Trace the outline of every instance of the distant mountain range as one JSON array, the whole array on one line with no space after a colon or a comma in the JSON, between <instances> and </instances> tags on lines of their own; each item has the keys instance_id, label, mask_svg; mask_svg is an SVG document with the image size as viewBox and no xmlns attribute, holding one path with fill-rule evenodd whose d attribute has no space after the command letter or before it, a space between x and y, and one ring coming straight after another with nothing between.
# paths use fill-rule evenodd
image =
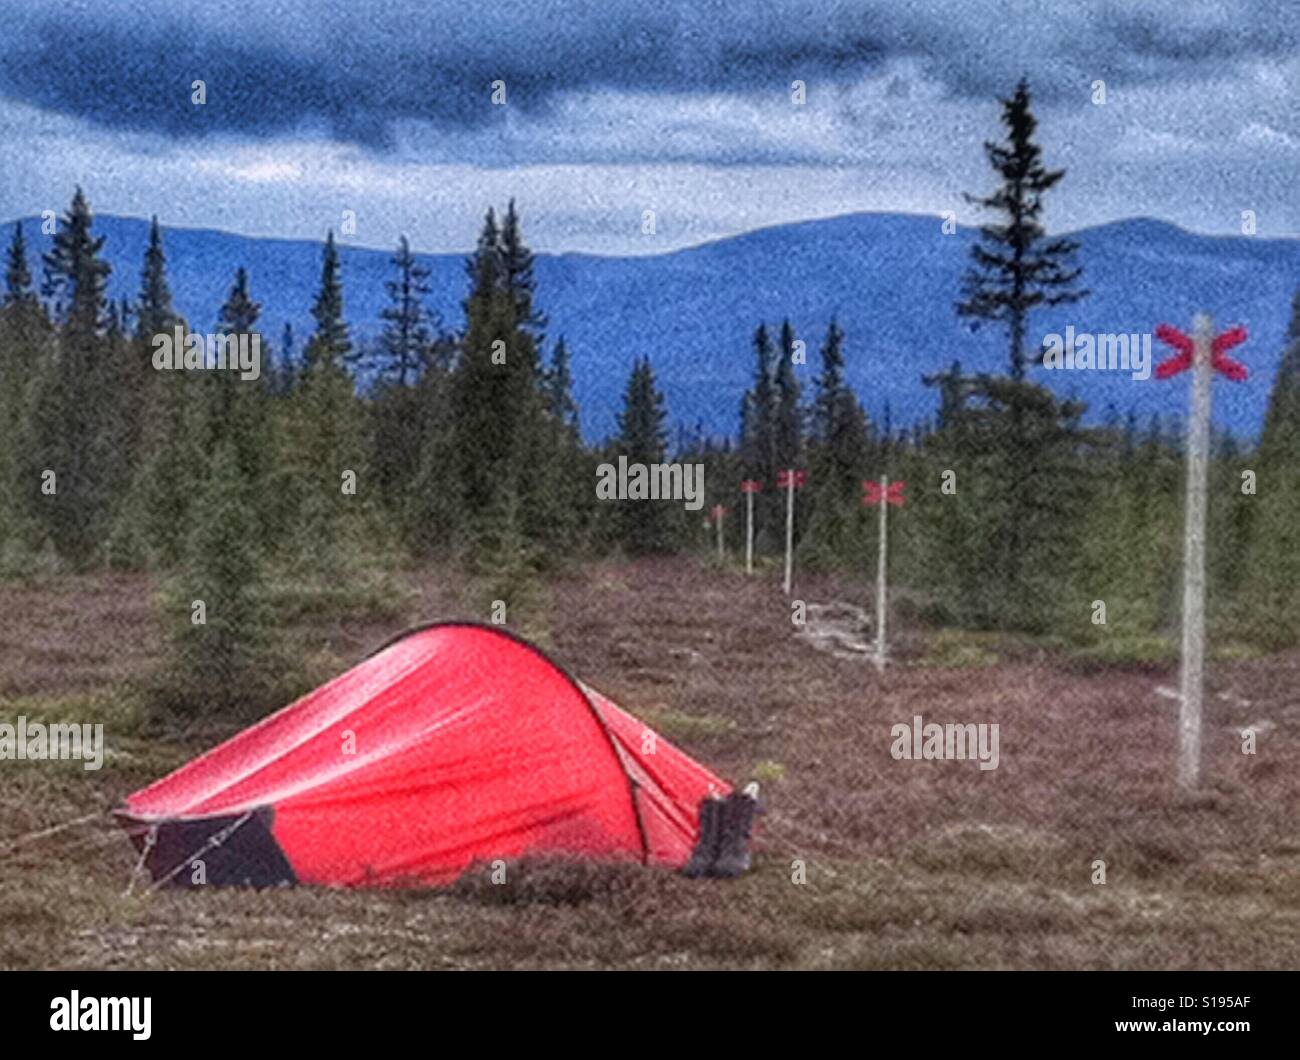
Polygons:
<instances>
[{"instance_id":1,"label":"distant mountain range","mask_svg":"<svg viewBox=\"0 0 1300 1060\"><path fill-rule=\"evenodd\" d=\"M938 395L920 379L959 358L967 371L1001 371L1006 360L1004 332L986 324L975 330L952 311L976 232L965 228L946 236L937 217L868 213L771 227L662 255L629 257L537 253L537 303L548 318L547 337L566 336L585 435L596 439L611 433L632 359L650 355L675 425L701 422L711 434L735 434L739 402L752 373L751 335L760 321L775 328L788 315L809 352L800 380L810 389L819 367L818 349L832 315L845 329L849 379L872 419L879 423L888 404L896 428L934 415ZM1293 293L1300 284L1300 240L1203 236L1150 219L1133 219L1076 232L1089 298L1075 306L1039 312L1031 320L1031 342L1072 325L1077 333L1147 333L1164 320L1187 329L1196 310L1208 309L1219 325L1245 323L1251 338L1238 351L1252 373L1247 384L1216 383L1215 424L1244 437L1257 435L1283 346ZM321 243L239 236L218 230L165 229L169 274L178 309L196 330L211 331L237 265L248 267L266 338L278 346L284 323L291 322L300 347L312 329L310 310L320 272ZM1173 382L1137 381L1124 371L1037 371L1034 378L1088 402L1090 421L1135 410L1143 419L1181 415L1187 400L1186 376ZM341 247L346 313L356 337L376 335L392 250ZM94 231L106 236L113 297L136 295L148 229L147 221L98 214ZM433 291L428 301L448 325L460 327L467 282L463 254L425 254ZM49 242L35 218L24 223L34 273Z\"/></svg>"}]
</instances>

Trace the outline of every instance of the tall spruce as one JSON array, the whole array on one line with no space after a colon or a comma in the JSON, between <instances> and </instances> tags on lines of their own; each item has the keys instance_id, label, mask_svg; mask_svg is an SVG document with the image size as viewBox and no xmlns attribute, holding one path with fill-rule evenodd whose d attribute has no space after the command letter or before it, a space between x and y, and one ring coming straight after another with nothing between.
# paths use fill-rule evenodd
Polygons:
<instances>
[{"instance_id":1,"label":"tall spruce","mask_svg":"<svg viewBox=\"0 0 1300 1060\"><path fill-rule=\"evenodd\" d=\"M431 289L428 283L430 271L420 264L411 250L407 238L402 235L392 261L397 276L384 284L390 303L380 313L384 323L380 343L377 370L380 379L404 387L413 385L418 379L428 359L433 338L430 315L423 301Z\"/></svg>"},{"instance_id":2,"label":"tall spruce","mask_svg":"<svg viewBox=\"0 0 1300 1060\"><path fill-rule=\"evenodd\" d=\"M34 450L25 454L27 491L34 515L60 554L78 564L87 562L106 533L109 508L124 469L118 427L123 394L122 376L104 340L109 320L105 290L111 266L101 258L105 238L92 235L93 215L80 187L60 221L51 249L44 257L45 280L41 292L50 300L57 329L57 354L41 381L34 416ZM54 492L43 492L47 482Z\"/></svg>"},{"instance_id":3,"label":"tall spruce","mask_svg":"<svg viewBox=\"0 0 1300 1060\"><path fill-rule=\"evenodd\" d=\"M277 461L275 499L268 514L270 534L288 544L291 557L304 575L334 579L355 571L358 556L368 482L365 425L352 378L345 365L351 350L348 326L343 317L344 298L338 253L330 232L323 250L321 280L311 311L317 326L303 353L301 379L279 412L276 431L281 458Z\"/></svg>"},{"instance_id":4,"label":"tall spruce","mask_svg":"<svg viewBox=\"0 0 1300 1060\"><path fill-rule=\"evenodd\" d=\"M22 464L17 455L26 449L33 379L43 376L49 351L49 324L33 288L22 224L16 222L6 257L4 294L0 302L0 494L9 499L24 493L19 482ZM26 526L18 506L12 503L0 504L0 549L18 548Z\"/></svg>"},{"instance_id":5,"label":"tall spruce","mask_svg":"<svg viewBox=\"0 0 1300 1060\"><path fill-rule=\"evenodd\" d=\"M552 351L551 362L545 377L545 385L547 397L547 411L557 421L575 433L578 427L578 407L572 393L573 381L568 350L562 335Z\"/></svg>"},{"instance_id":6,"label":"tall spruce","mask_svg":"<svg viewBox=\"0 0 1300 1060\"><path fill-rule=\"evenodd\" d=\"M966 200L1001 215L1001 222L980 227L980 240L970 248L975 265L963 278L963 300L957 304L958 315L1003 323L1008 328L1010 377L1023 379L1027 360L1040 358L1026 352L1025 341L1028 314L1036 308L1077 302L1089 293L1074 286L1082 271L1071 263L1079 244L1069 239L1048 237L1041 223L1044 194L1058 184L1066 171L1045 169L1039 145L1033 139L1036 128L1028 83L1022 78L1010 99L1002 100L1002 120L1007 134L1005 143L985 142L986 157L1002 184L991 194L982 198L966 194Z\"/></svg>"},{"instance_id":7,"label":"tall spruce","mask_svg":"<svg viewBox=\"0 0 1300 1060\"><path fill-rule=\"evenodd\" d=\"M825 567L851 560L860 550L859 482L868 473L869 439L867 418L845 378L844 333L833 318L820 349L821 364L811 416L810 480L805 505L806 540L811 544L803 550L802 562Z\"/></svg>"},{"instance_id":8,"label":"tall spruce","mask_svg":"<svg viewBox=\"0 0 1300 1060\"><path fill-rule=\"evenodd\" d=\"M618 418L619 433L615 445L617 455L626 457L628 465L640 464L648 467L665 459L667 445L666 412L664 397L657 387L649 358L635 361L624 394L624 407ZM640 554L668 551L672 545L670 530L671 522L667 500L629 499L620 501L622 542L631 553Z\"/></svg>"},{"instance_id":9,"label":"tall spruce","mask_svg":"<svg viewBox=\"0 0 1300 1060\"><path fill-rule=\"evenodd\" d=\"M316 329L304 352L304 369L308 372L318 366L334 367L342 364L351 352L352 346L345 318L339 256L331 229L327 235L323 256L320 284L312 309L312 316L316 323Z\"/></svg>"},{"instance_id":10,"label":"tall spruce","mask_svg":"<svg viewBox=\"0 0 1300 1060\"><path fill-rule=\"evenodd\" d=\"M1256 458L1256 488L1249 526L1245 573L1245 592L1241 593L1248 627L1254 639L1271 647L1286 647L1300 642L1300 533L1297 529L1297 515L1300 511L1300 373L1300 289L1294 297L1286 344L1273 385ZM1240 468L1234 468L1239 483Z\"/></svg>"},{"instance_id":11,"label":"tall spruce","mask_svg":"<svg viewBox=\"0 0 1300 1060\"><path fill-rule=\"evenodd\" d=\"M140 291L137 301L136 337L149 341L155 335L170 331L177 321L172 295L166 273L166 258L158 218L154 216L151 222L149 238L142 270Z\"/></svg>"},{"instance_id":12,"label":"tall spruce","mask_svg":"<svg viewBox=\"0 0 1300 1060\"><path fill-rule=\"evenodd\" d=\"M774 380L775 395L774 436L775 457L778 468L801 468L804 460L804 412L801 402L801 390L795 370L796 337L789 319L783 321L780 336L780 345Z\"/></svg>"}]
</instances>

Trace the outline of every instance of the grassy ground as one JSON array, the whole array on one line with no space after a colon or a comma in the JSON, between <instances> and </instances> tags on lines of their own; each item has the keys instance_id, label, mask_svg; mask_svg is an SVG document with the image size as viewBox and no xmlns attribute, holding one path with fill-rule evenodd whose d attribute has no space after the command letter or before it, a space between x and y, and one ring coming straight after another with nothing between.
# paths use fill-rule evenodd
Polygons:
<instances>
[{"instance_id":1,"label":"grassy ground","mask_svg":"<svg viewBox=\"0 0 1300 1060\"><path fill-rule=\"evenodd\" d=\"M530 616L529 631L573 671L731 780L762 776L770 809L761 820L754 871L738 882L694 881L639 867L524 865L501 887L472 876L448 891L125 891L135 858L125 838L105 825L81 827L12 849L11 838L106 808L231 732L217 721L168 732L147 725L129 687L157 661L151 583L137 576L70 577L42 587L0 586L0 718L103 722L110 755L98 773L74 763L0 763L0 968L1280 968L1300 966L1300 774L1300 655L1220 659L1213 664L1206 704L1204 794L1185 802L1170 791L1177 703L1156 689L1178 683L1168 664L1087 666L1060 650L1002 638L903 628L897 665L882 675L852 653L819 651L796 632L775 582L676 560L606 565L548 585L546 613ZM394 614L347 622L307 607L287 633L321 677L345 667L410 620L467 617L465 587L439 570L413 577ZM890 758L890 726L920 713L927 721L1000 724L1001 766L982 772L971 762L907 762ZM797 590L808 601L861 600L862 590L811 578ZM1258 755L1242 755L1237 729L1258 726ZM1106 862L1106 883L1092 883L1098 860Z\"/></svg>"}]
</instances>

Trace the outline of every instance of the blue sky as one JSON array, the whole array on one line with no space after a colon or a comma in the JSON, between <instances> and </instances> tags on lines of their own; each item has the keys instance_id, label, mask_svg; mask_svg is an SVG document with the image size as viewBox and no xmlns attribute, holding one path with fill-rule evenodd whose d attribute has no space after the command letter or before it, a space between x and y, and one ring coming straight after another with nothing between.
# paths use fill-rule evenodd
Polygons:
<instances>
[{"instance_id":1,"label":"blue sky","mask_svg":"<svg viewBox=\"0 0 1300 1060\"><path fill-rule=\"evenodd\" d=\"M1136 215L1156 216L1202 232L1240 233L1242 210L1255 211L1260 236L1300 236L1300 40L1293 8L1276 1L1063 3L999 0L721 3L671 0L476 0L201 0L0 0L0 219L62 208L79 182L97 210L257 235L317 238L354 210L358 228L346 241L385 248L403 231L423 251L468 249L485 206L516 196L537 250L627 254L656 253L758 227L861 210L956 214L966 224L981 220L960 196L990 186L980 143L998 133L996 100L1024 73L1036 94L1046 159L1070 172L1049 203L1049 226L1065 230ZM206 81L207 103L190 102L195 79ZM505 106L490 102L494 80L506 82ZM795 79L806 83L807 103L790 101ZM655 211L655 234L641 231L645 210ZM1091 99L1096 80L1107 84L1103 106Z\"/></svg>"}]
</instances>

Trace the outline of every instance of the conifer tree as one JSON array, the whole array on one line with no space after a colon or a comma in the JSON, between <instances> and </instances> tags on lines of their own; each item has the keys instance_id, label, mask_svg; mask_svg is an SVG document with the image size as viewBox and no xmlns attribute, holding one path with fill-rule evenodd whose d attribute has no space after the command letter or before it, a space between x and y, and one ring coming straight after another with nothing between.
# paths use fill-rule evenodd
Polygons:
<instances>
[{"instance_id":1,"label":"conifer tree","mask_svg":"<svg viewBox=\"0 0 1300 1060\"><path fill-rule=\"evenodd\" d=\"M107 355L103 340L108 322L105 288L111 267L101 257L105 238L92 235L93 215L79 187L66 214L61 218L51 251L44 256L45 278L42 291L51 302L58 327L57 355L41 379L33 416L33 450L24 454L26 490L34 516L61 555L76 563L86 563L105 534L108 512L123 465L116 430L122 392L119 364ZM41 493L45 481L54 482L55 493ZM42 478L45 471L53 472L54 479Z\"/></svg>"},{"instance_id":2,"label":"conifer tree","mask_svg":"<svg viewBox=\"0 0 1300 1060\"><path fill-rule=\"evenodd\" d=\"M649 358L635 361L624 395L624 407L618 418L619 433L615 447L618 454L626 457L628 465L639 464L648 466L665 460L667 442L666 411L663 395L657 388ZM669 502L642 499L620 501L623 544L634 554L661 552L671 549Z\"/></svg>"},{"instance_id":3,"label":"conifer tree","mask_svg":"<svg viewBox=\"0 0 1300 1060\"><path fill-rule=\"evenodd\" d=\"M265 709L271 684L270 637L257 519L249 504L248 484L241 473L234 437L222 437L211 455L208 474L198 493L193 532L187 544L185 569L170 584L164 601L170 624L170 650L167 668L159 690L163 703L174 711L192 715L251 716Z\"/></svg>"},{"instance_id":4,"label":"conifer tree","mask_svg":"<svg viewBox=\"0 0 1300 1060\"><path fill-rule=\"evenodd\" d=\"M312 315L316 323L316 329L304 352L304 371L308 374L318 368L332 370L341 366L353 349L345 319L339 257L331 229L327 235L323 258L320 286L312 308Z\"/></svg>"},{"instance_id":5,"label":"conifer tree","mask_svg":"<svg viewBox=\"0 0 1300 1060\"><path fill-rule=\"evenodd\" d=\"M576 433L578 425L578 408L572 393L573 382L568 351L564 338L561 335L552 353L552 358L545 382L547 397L547 412L557 421Z\"/></svg>"},{"instance_id":6,"label":"conifer tree","mask_svg":"<svg viewBox=\"0 0 1300 1060\"><path fill-rule=\"evenodd\" d=\"M801 404L801 391L795 371L795 334L788 319L781 324L780 349L774 377L775 396L774 443L777 468L802 468L804 459L804 411Z\"/></svg>"},{"instance_id":7,"label":"conifer tree","mask_svg":"<svg viewBox=\"0 0 1300 1060\"><path fill-rule=\"evenodd\" d=\"M859 498L861 480L875 472L868 465L868 427L865 414L844 378L843 332L833 318L821 348L821 366L812 413L812 441L811 472L805 512L812 552L804 551L804 560L823 567L857 556L862 538Z\"/></svg>"},{"instance_id":8,"label":"conifer tree","mask_svg":"<svg viewBox=\"0 0 1300 1060\"><path fill-rule=\"evenodd\" d=\"M433 339L430 316L423 301L431 289L428 284L429 270L420 264L410 249L407 237L402 235L392 261L397 277L384 285L391 303L380 312L384 322L377 366L380 380L404 387L415 385L425 365Z\"/></svg>"},{"instance_id":9,"label":"conifer tree","mask_svg":"<svg viewBox=\"0 0 1300 1060\"><path fill-rule=\"evenodd\" d=\"M301 570L326 578L339 578L356 571L360 548L369 485L364 422L352 379L344 364L353 348L343 313L343 294L338 253L330 232L324 248L320 286L311 312L318 326L305 347L300 381L281 411L278 448L282 455L276 470L276 502L269 517L272 536L289 544L291 555Z\"/></svg>"},{"instance_id":10,"label":"conifer tree","mask_svg":"<svg viewBox=\"0 0 1300 1060\"><path fill-rule=\"evenodd\" d=\"M966 199L1001 215L1000 223L981 226L980 239L971 249L974 265L963 278L963 300L957 304L958 315L1006 323L1009 340L1009 372L1012 379L1023 379L1028 355L1025 345L1027 315L1036 308L1074 303L1088 294L1075 286L1082 271L1071 264L1079 244L1067 238L1048 238L1041 223L1044 194L1058 184L1066 171L1045 169L1034 135L1036 127L1028 84L1023 78L1010 98L1002 101L1002 118L1007 138L1005 143L985 142L986 157L1002 183L992 194L982 197L967 195Z\"/></svg>"},{"instance_id":11,"label":"conifer tree","mask_svg":"<svg viewBox=\"0 0 1300 1060\"><path fill-rule=\"evenodd\" d=\"M31 492L19 483L24 464L18 455L29 446L28 427L34 380L44 378L51 352L49 324L33 288L22 224L16 222L6 257L4 294L0 301L0 494L9 499ZM29 528L18 505L7 501L0 505L0 550L17 549Z\"/></svg>"},{"instance_id":12,"label":"conifer tree","mask_svg":"<svg viewBox=\"0 0 1300 1060\"><path fill-rule=\"evenodd\" d=\"M1242 598L1247 628L1255 641L1274 648L1286 647L1300 642L1300 532L1297 527L1300 504L1300 377L1300 290L1292 301L1292 315L1287 334L1287 344L1272 387L1264 427L1256 455L1256 496L1243 498L1252 503ZM1240 465L1234 468L1234 494L1240 495Z\"/></svg>"}]
</instances>

